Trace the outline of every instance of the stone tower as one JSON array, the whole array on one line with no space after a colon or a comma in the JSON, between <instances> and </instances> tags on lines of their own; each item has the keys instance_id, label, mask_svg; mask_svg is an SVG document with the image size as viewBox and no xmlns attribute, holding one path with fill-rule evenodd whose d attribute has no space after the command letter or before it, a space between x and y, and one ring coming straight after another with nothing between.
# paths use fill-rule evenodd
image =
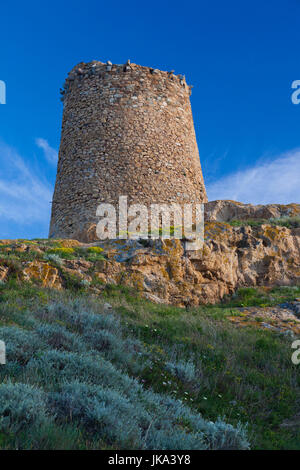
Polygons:
<instances>
[{"instance_id":1,"label":"stone tower","mask_svg":"<svg viewBox=\"0 0 300 470\"><path fill-rule=\"evenodd\" d=\"M116 65L94 61L90 63L81 63L74 67L67 78L62 91L64 106L61 141L49 236L56 238L72 238L84 241L92 241L97 239L95 228L97 222L96 207L103 202L117 205L119 196L128 196L128 204L139 203L149 206L153 203L199 203L207 201L196 140L190 101L190 89L183 76L134 64Z\"/></svg>"}]
</instances>

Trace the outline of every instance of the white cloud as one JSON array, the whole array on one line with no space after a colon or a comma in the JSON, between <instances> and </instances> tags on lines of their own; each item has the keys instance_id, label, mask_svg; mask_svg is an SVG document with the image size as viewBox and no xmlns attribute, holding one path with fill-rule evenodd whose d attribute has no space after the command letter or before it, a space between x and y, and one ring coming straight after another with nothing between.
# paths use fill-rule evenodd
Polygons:
<instances>
[{"instance_id":1,"label":"white cloud","mask_svg":"<svg viewBox=\"0 0 300 470\"><path fill-rule=\"evenodd\" d=\"M21 227L30 225L35 227L34 232L46 231L50 220L51 203L53 191L53 187L38 169L33 167L12 147L0 141L0 234L9 231L14 236L18 236L13 227ZM263 161L250 168L226 176L207 186L209 200L222 199L231 199L247 203L259 204L300 202L300 150L295 150L268 161ZM44 149L46 159L54 163L54 151L44 139L37 139L37 144Z\"/></svg>"},{"instance_id":2,"label":"white cloud","mask_svg":"<svg viewBox=\"0 0 300 470\"><path fill-rule=\"evenodd\" d=\"M276 203L281 204L285 204L293 202L300 203L300 149L295 150L284 154L277 157L271 161L260 161L254 166L250 168L230 174L208 185L207 190L209 200L224 199L230 199L246 203L261 204Z\"/></svg>"},{"instance_id":3,"label":"white cloud","mask_svg":"<svg viewBox=\"0 0 300 470\"><path fill-rule=\"evenodd\" d=\"M37 138L35 141L37 146L43 150L45 157L49 162L50 163L55 165L57 162L58 157L58 153L55 149L51 147L46 139L41 138Z\"/></svg>"},{"instance_id":4,"label":"white cloud","mask_svg":"<svg viewBox=\"0 0 300 470\"><path fill-rule=\"evenodd\" d=\"M4 230L13 223L25 224L48 223L50 216L52 194L53 189L51 184L38 174L38 171L30 167L14 148L0 142L0 213L1 227Z\"/></svg>"}]
</instances>

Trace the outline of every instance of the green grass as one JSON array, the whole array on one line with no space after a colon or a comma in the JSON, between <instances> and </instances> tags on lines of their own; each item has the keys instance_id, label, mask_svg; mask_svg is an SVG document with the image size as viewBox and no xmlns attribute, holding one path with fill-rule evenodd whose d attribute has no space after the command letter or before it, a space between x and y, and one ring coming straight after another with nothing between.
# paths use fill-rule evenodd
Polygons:
<instances>
[{"instance_id":1,"label":"green grass","mask_svg":"<svg viewBox=\"0 0 300 470\"><path fill-rule=\"evenodd\" d=\"M256 306L263 307L272 306L292 301L296 298L300 298L300 286L278 286L280 287L266 288L268 287L246 288L239 288L234 295L230 298L224 299L223 304L224 308L233 307L247 307Z\"/></svg>"},{"instance_id":2,"label":"green grass","mask_svg":"<svg viewBox=\"0 0 300 470\"><path fill-rule=\"evenodd\" d=\"M290 228L299 228L300 226L300 219L299 215L294 217L286 217L266 219L260 219L238 220L232 220L227 223L230 225L235 227L248 226L246 225L253 227L259 227L264 224L275 226L280 226Z\"/></svg>"},{"instance_id":3,"label":"green grass","mask_svg":"<svg viewBox=\"0 0 300 470\"><path fill-rule=\"evenodd\" d=\"M167 306L162 307L142 301L131 301L127 298L119 306L120 298L115 304L117 310L131 329L147 346L155 359L153 369L147 371L144 377L147 383L159 391L165 390L190 403L206 417L213 420L217 415L226 416L231 423L241 420L248 423L253 449L300 449L300 432L283 430L280 425L285 419L290 418L298 412L300 407L300 368L291 363L291 341L277 334L253 328L239 329L233 326L226 320L226 316L234 314L234 309L222 306L197 308L186 312L179 308ZM165 366L167 360L192 360L196 367L196 374L193 382L185 384L170 375Z\"/></svg>"},{"instance_id":4,"label":"green grass","mask_svg":"<svg viewBox=\"0 0 300 470\"><path fill-rule=\"evenodd\" d=\"M74 248L60 247L54 247L56 248L52 248L46 251L47 256L48 255L50 254L59 256L60 258L72 260L72 259L76 259L76 254Z\"/></svg>"},{"instance_id":5,"label":"green grass","mask_svg":"<svg viewBox=\"0 0 300 470\"><path fill-rule=\"evenodd\" d=\"M204 306L187 310L170 306L153 304L138 297L132 288L106 285L101 298L92 300L86 290L72 285L69 290L61 293L36 287L13 279L4 286L0 286L0 326L16 326L22 330L32 329L32 316L34 311L42 311L52 302L68 302L75 298L85 303L87 307L94 301L94 309L101 309L102 302L110 302L122 324L123 338L141 343L144 365L138 369L138 356L122 363L117 357L110 358L114 365L139 381L150 392L179 399L195 413L199 413L208 421L216 421L219 416L224 417L225 421L235 426L248 423L248 433L252 449L300 449L300 432L294 429L288 430L280 427L281 423L300 412L300 367L291 363L291 340L279 334L251 327L240 329L231 324L226 318L236 314L235 308L242 305L262 305L287 301L299 296L300 288L252 289L240 289L234 299L217 306ZM33 430L34 441L23 431L17 434L18 446L26 448L111 448L120 448L118 441L103 435L97 437L78 421L71 422L61 419L47 423L39 430ZM0 438L0 448L13 448L16 444L16 437L1 433ZM29 382L41 384L41 377L27 376ZM14 374L21 374L24 378L24 372L11 370L12 379L19 380ZM56 323L64 327L68 325L57 318ZM49 379L46 388L54 387Z\"/></svg>"},{"instance_id":6,"label":"green grass","mask_svg":"<svg viewBox=\"0 0 300 470\"><path fill-rule=\"evenodd\" d=\"M93 299L83 291L67 290L63 292L38 288L28 283L20 284L15 278L0 287L0 336L6 343L8 360L6 365L0 367L0 449L53 449L57 448L86 449L161 449L244 448L248 446L244 430L237 421L234 428L217 417L215 424L202 418L198 409L187 402L184 381L192 381L195 368L189 364L189 372L185 372L185 363L181 364L180 375L176 382L182 389L182 400L175 398L163 386L160 393L155 372L152 385L146 381L149 371L156 368L156 353L143 344L128 323L109 313L104 313L103 303L109 297L109 288L104 299ZM123 291L124 303L131 299L137 306L140 300ZM111 299L118 300L113 294Z\"/></svg>"},{"instance_id":7,"label":"green grass","mask_svg":"<svg viewBox=\"0 0 300 470\"><path fill-rule=\"evenodd\" d=\"M38 260L51 262L51 258L55 259L55 257L64 260L75 260L81 258L94 263L94 262L107 259L106 258L101 247L91 247L87 248L79 247L61 247L59 241L37 240L33 241L19 240L15 242L7 245L0 245L0 261L16 261L21 262ZM29 248L24 251L17 251L16 247L21 246L24 241Z\"/></svg>"}]
</instances>

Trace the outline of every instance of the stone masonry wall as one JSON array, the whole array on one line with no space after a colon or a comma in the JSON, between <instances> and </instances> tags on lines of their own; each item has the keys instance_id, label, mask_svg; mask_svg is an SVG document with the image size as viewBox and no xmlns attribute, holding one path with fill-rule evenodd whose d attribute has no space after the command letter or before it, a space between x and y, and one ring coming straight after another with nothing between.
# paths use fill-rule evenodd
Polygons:
<instances>
[{"instance_id":1,"label":"stone masonry wall","mask_svg":"<svg viewBox=\"0 0 300 470\"><path fill-rule=\"evenodd\" d=\"M83 241L91 241L96 239L95 226L97 222L96 209L101 202L117 204L120 195L128 196L128 203L142 203L149 207L151 203L194 203L207 201L196 140L190 101L190 89L183 76L176 76L171 72L165 72L134 64L116 65L94 61L86 64L81 63L74 67L67 78L62 92L64 104L64 108L61 141L49 236L56 238L73 238Z\"/></svg>"}]
</instances>

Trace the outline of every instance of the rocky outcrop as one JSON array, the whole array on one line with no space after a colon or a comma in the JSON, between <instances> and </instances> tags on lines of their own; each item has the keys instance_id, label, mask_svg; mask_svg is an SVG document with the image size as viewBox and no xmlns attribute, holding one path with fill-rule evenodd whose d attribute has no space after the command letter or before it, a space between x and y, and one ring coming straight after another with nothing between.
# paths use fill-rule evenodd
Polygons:
<instances>
[{"instance_id":1,"label":"rocky outcrop","mask_svg":"<svg viewBox=\"0 0 300 470\"><path fill-rule=\"evenodd\" d=\"M46 287L61 288L70 276L89 288L99 295L106 284L118 284L132 287L144 297L155 302L184 306L198 305L204 303L215 303L232 294L238 287L300 285L300 228L289 228L268 224L235 226L214 219L263 219L271 216L275 218L289 216L296 217L300 209L300 205L292 204L285 206L278 205L260 206L247 205L230 201L215 201L207 204L206 215L208 219L205 224L205 238L202 250L186 252L184 240L121 240L84 244L74 240L63 240L44 242L26 242L0 241L0 250L3 254L3 260L0 256L0 280L5 283L14 267L8 262L11 257L19 256L23 278L37 282ZM47 255L50 243L55 243L72 256L68 259L59 258L59 263ZM84 249L88 253L92 246L103 247L103 255L95 259L84 255ZM35 259L30 259L31 252Z\"/></svg>"},{"instance_id":2,"label":"rocky outcrop","mask_svg":"<svg viewBox=\"0 0 300 470\"><path fill-rule=\"evenodd\" d=\"M293 337L300 334L300 315L295 312L299 307L299 314L300 312L300 302L290 302L292 303L283 304L271 307L258 307L236 308L233 315L226 318L239 327L253 326L284 334L287 336Z\"/></svg>"},{"instance_id":3,"label":"rocky outcrop","mask_svg":"<svg viewBox=\"0 0 300 470\"><path fill-rule=\"evenodd\" d=\"M276 204L260 205L244 204L239 202L228 200L215 200L217 201L212 201L205 204L205 220L210 221L228 222L234 220L246 220L265 219L300 216L300 204L292 204L284 205Z\"/></svg>"},{"instance_id":4,"label":"rocky outcrop","mask_svg":"<svg viewBox=\"0 0 300 470\"><path fill-rule=\"evenodd\" d=\"M109 242L101 244L109 259L97 267L97 275L104 282L128 285L134 287L147 298L159 302L184 306L218 302L226 295L230 295L240 286L251 286L295 285L300 282L300 229L290 229L265 225L258 227L232 227L226 223L210 222L205 224L205 242L202 250L185 253L183 243L178 240L152 241L145 247L137 241L123 241Z\"/></svg>"},{"instance_id":5,"label":"rocky outcrop","mask_svg":"<svg viewBox=\"0 0 300 470\"><path fill-rule=\"evenodd\" d=\"M0 266L0 282L4 282L6 279L8 274L9 268L6 266Z\"/></svg>"},{"instance_id":6,"label":"rocky outcrop","mask_svg":"<svg viewBox=\"0 0 300 470\"><path fill-rule=\"evenodd\" d=\"M59 275L57 268L54 267L47 263L38 261L33 261L28 264L23 271L24 280L36 280L40 281L43 287L54 288L61 289L61 283Z\"/></svg>"}]
</instances>

